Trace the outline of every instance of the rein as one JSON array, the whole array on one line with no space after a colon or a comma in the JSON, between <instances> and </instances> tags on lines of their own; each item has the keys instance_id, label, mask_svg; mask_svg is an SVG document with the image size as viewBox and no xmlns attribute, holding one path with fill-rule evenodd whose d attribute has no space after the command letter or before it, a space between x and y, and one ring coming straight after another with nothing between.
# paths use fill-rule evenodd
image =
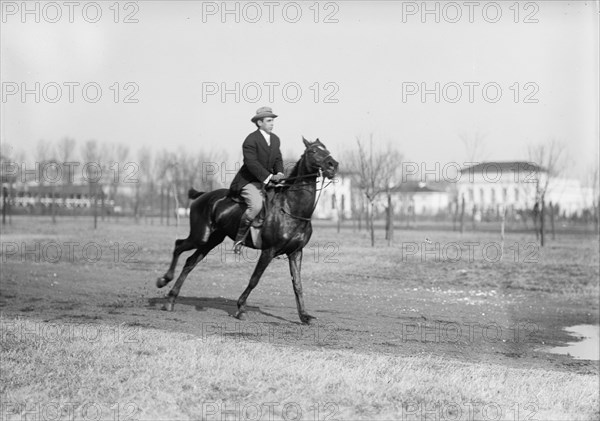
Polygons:
<instances>
[{"instance_id":1,"label":"rein","mask_svg":"<svg viewBox=\"0 0 600 421\"><path fill-rule=\"evenodd\" d=\"M297 179L306 178L314 176L319 176L320 174L320 172L316 172L318 173L305 174L300 176L292 177L288 177L283 179L283 181L285 181Z\"/></svg>"},{"instance_id":2,"label":"rein","mask_svg":"<svg viewBox=\"0 0 600 421\"><path fill-rule=\"evenodd\" d=\"M317 206L321 194L323 189L324 179L321 167L319 170L317 173L304 174L299 176L285 178L283 181L293 180L298 179L307 178L317 176L321 178L321 187L316 189L319 193L316 199L313 207L310 213L311 217L304 217L292 214L284 209L283 207L280 209L282 213L286 214L294 218L304 221L310 221L313 213ZM283 185L275 186L275 188L280 187L287 187L291 189L295 187L300 187L306 185L311 185L314 183L303 183L299 184L292 184L287 186ZM332 181L331 179L325 187L327 187ZM331 155L329 154L323 159L325 159ZM304 154L302 158L304 161Z\"/></svg>"},{"instance_id":3,"label":"rein","mask_svg":"<svg viewBox=\"0 0 600 421\"><path fill-rule=\"evenodd\" d=\"M310 213L311 216L314 211L315 210L317 205L320 198L321 193L323 189L324 179L322 175L322 171L319 167L319 176L321 179L321 187L318 189L319 193L316 200L314 205ZM299 219L305 221L310 221L311 217L301 217L303 216L294 215L289 212L287 212L283 207L280 209L282 213L286 214L294 218ZM300 177L294 177L297 178L302 178Z\"/></svg>"}]
</instances>

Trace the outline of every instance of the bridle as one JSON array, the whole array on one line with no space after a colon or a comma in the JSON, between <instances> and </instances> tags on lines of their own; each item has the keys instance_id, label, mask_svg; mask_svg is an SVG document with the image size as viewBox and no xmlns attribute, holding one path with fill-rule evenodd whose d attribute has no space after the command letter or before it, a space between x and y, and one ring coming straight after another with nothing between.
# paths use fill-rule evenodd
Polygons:
<instances>
[{"instance_id":1,"label":"bridle","mask_svg":"<svg viewBox=\"0 0 600 421\"><path fill-rule=\"evenodd\" d=\"M296 187L300 187L308 185L312 185L312 183L302 183L285 185L284 183L290 180L293 180L305 178L317 177L317 176L322 178L322 169L319 164L319 168L318 172L305 174L299 176L283 178L278 184L274 186L275 188L280 187L285 187L289 188ZM329 152L322 160L323 161L332 156ZM302 159L305 160L305 152L302 156ZM332 182L330 181L327 186Z\"/></svg>"}]
</instances>

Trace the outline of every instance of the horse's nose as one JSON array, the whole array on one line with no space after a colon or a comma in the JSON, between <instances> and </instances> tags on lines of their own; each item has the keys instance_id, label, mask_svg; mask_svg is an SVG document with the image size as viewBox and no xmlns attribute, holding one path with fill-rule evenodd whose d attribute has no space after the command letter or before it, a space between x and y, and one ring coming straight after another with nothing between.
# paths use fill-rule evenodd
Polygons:
<instances>
[{"instance_id":1,"label":"horse's nose","mask_svg":"<svg viewBox=\"0 0 600 421\"><path fill-rule=\"evenodd\" d=\"M337 161L331 158L332 159L329 159L327 163L328 167L328 169L332 170L336 170L337 172L338 165L339 165Z\"/></svg>"}]
</instances>

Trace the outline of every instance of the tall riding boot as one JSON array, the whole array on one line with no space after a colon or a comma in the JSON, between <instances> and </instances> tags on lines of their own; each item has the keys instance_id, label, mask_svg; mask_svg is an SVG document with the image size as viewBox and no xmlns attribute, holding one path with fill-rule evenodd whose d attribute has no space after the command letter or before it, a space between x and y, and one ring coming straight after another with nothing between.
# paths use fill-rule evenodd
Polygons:
<instances>
[{"instance_id":1,"label":"tall riding boot","mask_svg":"<svg viewBox=\"0 0 600 421\"><path fill-rule=\"evenodd\" d=\"M246 213L244 213L241 219L240 223L236 237L234 241L234 253L239 254L245 238L252 222L252 220L247 217Z\"/></svg>"}]
</instances>

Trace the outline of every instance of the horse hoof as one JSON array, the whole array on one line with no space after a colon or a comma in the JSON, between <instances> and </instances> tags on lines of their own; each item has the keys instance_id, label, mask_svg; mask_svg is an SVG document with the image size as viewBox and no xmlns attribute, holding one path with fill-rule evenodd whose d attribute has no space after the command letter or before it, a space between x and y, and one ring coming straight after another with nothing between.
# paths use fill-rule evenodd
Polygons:
<instances>
[{"instance_id":1,"label":"horse hoof","mask_svg":"<svg viewBox=\"0 0 600 421\"><path fill-rule=\"evenodd\" d=\"M306 314L300 316L301 322L306 325L309 325L314 324L317 320L317 318L313 316Z\"/></svg>"},{"instance_id":2,"label":"horse hoof","mask_svg":"<svg viewBox=\"0 0 600 421\"><path fill-rule=\"evenodd\" d=\"M168 284L169 283L169 279L168 281L164 276L157 279L156 284L157 288L162 288Z\"/></svg>"},{"instance_id":3,"label":"horse hoof","mask_svg":"<svg viewBox=\"0 0 600 421\"><path fill-rule=\"evenodd\" d=\"M164 304L162 308L163 311L167 311L172 312L174 309L174 303L170 302L169 302L165 304Z\"/></svg>"},{"instance_id":4,"label":"horse hoof","mask_svg":"<svg viewBox=\"0 0 600 421\"><path fill-rule=\"evenodd\" d=\"M244 321L248 319L246 312L242 312L238 311L235 315L236 316L233 316L239 320Z\"/></svg>"}]
</instances>

